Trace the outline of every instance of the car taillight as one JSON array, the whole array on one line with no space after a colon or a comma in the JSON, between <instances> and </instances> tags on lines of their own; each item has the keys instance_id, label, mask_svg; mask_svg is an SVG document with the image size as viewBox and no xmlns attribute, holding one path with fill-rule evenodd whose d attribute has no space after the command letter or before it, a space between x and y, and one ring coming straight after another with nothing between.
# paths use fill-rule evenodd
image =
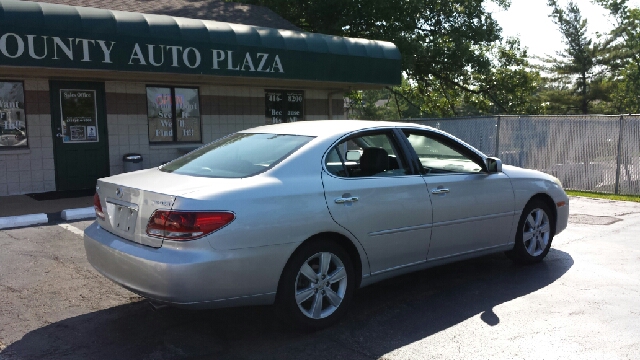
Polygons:
<instances>
[{"instance_id":1,"label":"car taillight","mask_svg":"<svg viewBox=\"0 0 640 360\"><path fill-rule=\"evenodd\" d=\"M211 233L227 225L235 219L235 214L228 212L196 212L156 210L151 216L145 232L150 236L162 238L170 240L191 240Z\"/></svg>"},{"instance_id":2,"label":"car taillight","mask_svg":"<svg viewBox=\"0 0 640 360\"><path fill-rule=\"evenodd\" d=\"M102 220L105 220L105 215L103 211L98 193L96 192L94 196L94 207L96 215L96 216Z\"/></svg>"}]
</instances>

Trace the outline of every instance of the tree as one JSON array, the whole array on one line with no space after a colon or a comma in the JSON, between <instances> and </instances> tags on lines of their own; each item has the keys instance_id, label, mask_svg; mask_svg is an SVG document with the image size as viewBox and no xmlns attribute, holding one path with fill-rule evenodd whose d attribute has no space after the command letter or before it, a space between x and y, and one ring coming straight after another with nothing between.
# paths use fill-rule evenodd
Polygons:
<instances>
[{"instance_id":1,"label":"tree","mask_svg":"<svg viewBox=\"0 0 640 360\"><path fill-rule=\"evenodd\" d=\"M561 8L555 0L548 0L548 5L553 9L550 16L558 27L563 37L566 48L556 54L558 58L549 57L544 61L549 65L544 69L555 75L551 80L552 85L555 84L547 95L551 103L566 105L566 112L571 112L572 108L576 108L581 114L589 114L589 103L594 100L590 91L590 85L597 62L598 47L593 45L593 41L587 36L587 20L582 18L580 11L576 4L570 1L565 9ZM564 85L568 84L568 79L573 79L574 89L567 89Z\"/></svg>"},{"instance_id":2,"label":"tree","mask_svg":"<svg viewBox=\"0 0 640 360\"><path fill-rule=\"evenodd\" d=\"M334 35L388 41L394 43L402 53L402 69L406 82L401 86L393 88L391 92L399 99L395 106L397 111L401 101L407 102L405 111L414 112L418 109L421 116L446 116L457 115L462 110L478 105L482 108L473 110L478 112L493 111L501 113L512 111L514 101L526 95L534 81L535 73L524 69L524 57L516 61L515 57L524 55L517 42L502 40L500 27L483 6L486 0L407 0L401 1L371 0L239 0L245 3L266 6L305 31ZM492 0L504 8L508 7L510 0ZM495 64L504 64L500 72L495 71ZM506 88L518 94L507 94ZM511 78L516 80L505 87Z\"/></svg>"},{"instance_id":3,"label":"tree","mask_svg":"<svg viewBox=\"0 0 640 360\"><path fill-rule=\"evenodd\" d=\"M492 47L488 53L489 57L492 61L492 67L484 71L472 74L472 80L478 88L486 87L486 92L466 92L464 99L464 103L472 105L480 114L540 114L543 110L542 100L538 93L541 87L542 79L539 72L530 70L531 66L527 60L526 50L522 50L518 39L508 39Z\"/></svg>"},{"instance_id":4,"label":"tree","mask_svg":"<svg viewBox=\"0 0 640 360\"><path fill-rule=\"evenodd\" d=\"M412 96L411 86L404 77L400 86L392 88L388 87L380 90L375 90L353 91L346 96L349 98L349 118L354 119L379 120L397 120L407 118L417 118L425 116L420 106L415 103L420 101Z\"/></svg>"},{"instance_id":5,"label":"tree","mask_svg":"<svg viewBox=\"0 0 640 360\"><path fill-rule=\"evenodd\" d=\"M608 50L603 60L609 71L609 79L612 89L611 100L618 113L640 113L640 9L628 7L628 0L596 0L595 2L607 9L615 22L615 28L610 34Z\"/></svg>"},{"instance_id":6,"label":"tree","mask_svg":"<svg viewBox=\"0 0 640 360\"><path fill-rule=\"evenodd\" d=\"M385 119L390 120L395 119L399 119L400 117L396 103L392 102L392 95L388 89L381 90L377 90L355 91L349 95L349 113L348 115L350 119L359 119L368 120Z\"/></svg>"}]
</instances>

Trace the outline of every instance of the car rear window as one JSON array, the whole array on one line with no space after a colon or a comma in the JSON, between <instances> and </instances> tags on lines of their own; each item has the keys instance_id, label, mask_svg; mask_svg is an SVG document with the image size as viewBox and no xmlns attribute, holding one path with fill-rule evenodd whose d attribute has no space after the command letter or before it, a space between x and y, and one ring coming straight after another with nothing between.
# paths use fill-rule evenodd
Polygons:
<instances>
[{"instance_id":1,"label":"car rear window","mask_svg":"<svg viewBox=\"0 0 640 360\"><path fill-rule=\"evenodd\" d=\"M200 148L161 167L161 171L179 174L207 177L226 178L240 178L252 176L262 172L272 167L310 141L314 137L293 135L236 133Z\"/></svg>"}]
</instances>

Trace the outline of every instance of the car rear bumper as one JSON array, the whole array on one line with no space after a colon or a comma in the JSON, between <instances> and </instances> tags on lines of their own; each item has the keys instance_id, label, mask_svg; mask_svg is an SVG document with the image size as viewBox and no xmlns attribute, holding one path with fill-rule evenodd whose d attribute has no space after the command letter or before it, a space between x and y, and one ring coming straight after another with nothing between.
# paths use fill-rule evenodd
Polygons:
<instances>
[{"instance_id":1,"label":"car rear bumper","mask_svg":"<svg viewBox=\"0 0 640 360\"><path fill-rule=\"evenodd\" d=\"M298 244L290 244L223 251L213 250L206 239L179 244L166 244L159 248L153 248L124 239L110 233L94 223L85 230L84 243L88 261L98 272L118 284L140 295L161 303L182 307L195 308L212 308L232 306L270 304L274 302L280 275L290 255Z\"/></svg>"}]
</instances>

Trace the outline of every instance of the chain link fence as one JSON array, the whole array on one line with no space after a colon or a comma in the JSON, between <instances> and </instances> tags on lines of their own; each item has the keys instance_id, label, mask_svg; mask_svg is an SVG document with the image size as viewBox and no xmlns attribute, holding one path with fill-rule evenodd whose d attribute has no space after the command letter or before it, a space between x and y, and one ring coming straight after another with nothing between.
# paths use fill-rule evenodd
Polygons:
<instances>
[{"instance_id":1,"label":"chain link fence","mask_svg":"<svg viewBox=\"0 0 640 360\"><path fill-rule=\"evenodd\" d=\"M402 120L429 126L443 130L463 140L488 155L498 157L506 164L543 171L558 177L566 188L611 193L640 195L640 115L607 116L601 115L586 115L584 116L507 116L419 119L408 119Z\"/></svg>"}]
</instances>

